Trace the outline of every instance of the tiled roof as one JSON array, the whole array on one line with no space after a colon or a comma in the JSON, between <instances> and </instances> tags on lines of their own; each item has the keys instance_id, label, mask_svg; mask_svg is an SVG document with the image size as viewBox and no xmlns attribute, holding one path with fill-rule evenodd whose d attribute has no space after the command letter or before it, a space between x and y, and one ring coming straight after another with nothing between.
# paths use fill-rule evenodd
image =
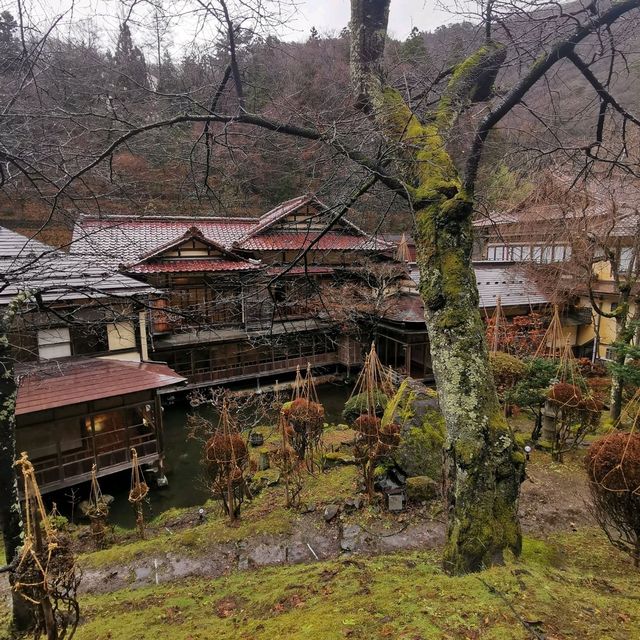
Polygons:
<instances>
[{"instance_id":1,"label":"tiled roof","mask_svg":"<svg viewBox=\"0 0 640 640\"><path fill-rule=\"evenodd\" d=\"M195 223L205 237L229 249L256 224L256 219L237 218L140 218L133 220L120 217L99 218L85 218L78 221L75 226L71 248L72 253L94 258L98 256L113 264L130 263L139 261L141 257L150 253L184 235Z\"/></svg>"},{"instance_id":2,"label":"tiled roof","mask_svg":"<svg viewBox=\"0 0 640 640\"><path fill-rule=\"evenodd\" d=\"M73 358L42 362L32 365L17 365L18 390L15 414L19 415L116 396L180 384L186 380L164 364L129 362L109 359L89 358Z\"/></svg>"},{"instance_id":3,"label":"tiled roof","mask_svg":"<svg viewBox=\"0 0 640 640\"><path fill-rule=\"evenodd\" d=\"M26 258L30 256L40 256L41 254L53 251L53 247L10 230L4 227L0 227L0 257L4 259L13 258Z\"/></svg>"},{"instance_id":4,"label":"tiled roof","mask_svg":"<svg viewBox=\"0 0 640 640\"><path fill-rule=\"evenodd\" d=\"M311 194L306 194L281 203L273 209L262 215L259 219L258 223L248 232L248 236L255 236L282 218L295 211L302 206L316 200Z\"/></svg>"},{"instance_id":5,"label":"tiled roof","mask_svg":"<svg viewBox=\"0 0 640 640\"><path fill-rule=\"evenodd\" d=\"M307 194L282 203L258 219L246 218L199 217L140 217L132 220L122 216L111 216L98 219L86 217L75 223L71 252L92 259L98 258L111 264L130 264L139 262L143 257L157 253L159 249L174 242L187 233L195 225L205 238L222 246L227 250L300 250L306 248L318 236L318 232L269 232L269 228L275 223L309 202L315 202L321 210L331 211L312 195ZM395 248L379 236L375 238L368 235L354 224L343 218L340 223L348 233L332 231L323 236L318 245L314 245L319 250L349 250L372 251L389 250Z\"/></svg>"},{"instance_id":6,"label":"tiled roof","mask_svg":"<svg viewBox=\"0 0 640 640\"><path fill-rule=\"evenodd\" d=\"M383 315L385 319L399 322L420 323L424 322L424 304L418 293L405 293L405 294L394 296L392 304L387 304Z\"/></svg>"},{"instance_id":7,"label":"tiled roof","mask_svg":"<svg viewBox=\"0 0 640 640\"><path fill-rule=\"evenodd\" d=\"M481 308L495 308L497 296L501 296L501 303L503 307L515 306L542 305L550 303L549 298L536 287L535 283L526 277L517 266L512 263L475 263L474 267L478 288ZM420 274L418 269L412 269L411 274L412 279L419 285Z\"/></svg>"},{"instance_id":8,"label":"tiled roof","mask_svg":"<svg viewBox=\"0 0 640 640\"><path fill-rule=\"evenodd\" d=\"M260 265L257 261L241 258L218 243L205 237L199 228L192 226L180 237L153 250L147 254L139 261L131 265L123 265L122 270L128 273L142 274L176 272L206 272L251 270L260 269ZM215 256L203 257L171 257L165 258L161 255L172 249L178 248L191 239L195 239L214 250Z\"/></svg>"},{"instance_id":9,"label":"tiled roof","mask_svg":"<svg viewBox=\"0 0 640 640\"><path fill-rule=\"evenodd\" d=\"M279 233L263 234L246 239L235 247L240 250L270 251L275 250L301 250L306 248L318 237L320 233L306 233L285 232ZM345 235L340 233L330 232L320 238L318 242L314 245L314 249L321 251L334 250L347 250L376 251L389 249L389 245L383 239L364 236Z\"/></svg>"},{"instance_id":10,"label":"tiled roof","mask_svg":"<svg viewBox=\"0 0 640 640\"><path fill-rule=\"evenodd\" d=\"M80 256L66 253L44 244L30 240L24 236L0 227L0 283L7 284L0 290L0 304L6 304L19 292L27 290L38 292L44 301L51 302L66 300L76 300L109 296L128 296L154 292L153 288L97 263L94 259L89 261Z\"/></svg>"},{"instance_id":11,"label":"tiled roof","mask_svg":"<svg viewBox=\"0 0 640 640\"><path fill-rule=\"evenodd\" d=\"M312 203L319 209L319 214L315 218L331 214L331 210L313 194L306 194L285 202L260 217L258 224L233 245L238 249L251 250L278 250L287 249L294 250L304 248L318 235L317 230L314 234L310 229L296 232L289 232L269 231L277 222L305 205ZM332 231L327 233L325 237L340 237L339 229L347 229L347 237L356 237L370 241L370 245L364 246L321 246L324 238L320 241L320 246L314 245L319 250L335 249L382 250L393 249L392 245L387 243L379 236L375 240L346 218L342 217ZM285 246L277 246L277 242L285 243ZM275 236L281 237L276 241Z\"/></svg>"},{"instance_id":12,"label":"tiled roof","mask_svg":"<svg viewBox=\"0 0 640 640\"><path fill-rule=\"evenodd\" d=\"M127 273L138 274L163 273L204 272L256 270L262 268L258 263L241 260L224 260L213 258L207 259L179 259L168 261L158 262L140 263L126 269Z\"/></svg>"}]
</instances>

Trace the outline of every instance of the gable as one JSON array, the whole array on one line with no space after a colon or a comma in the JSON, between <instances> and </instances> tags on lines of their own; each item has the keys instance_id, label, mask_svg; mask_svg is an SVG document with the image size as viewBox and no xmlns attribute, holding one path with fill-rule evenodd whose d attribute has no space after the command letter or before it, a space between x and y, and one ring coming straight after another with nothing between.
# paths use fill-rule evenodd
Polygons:
<instances>
[{"instance_id":1,"label":"gable","mask_svg":"<svg viewBox=\"0 0 640 640\"><path fill-rule=\"evenodd\" d=\"M160 247L148 254L139 261L130 265L122 265L122 269L127 272L144 274L168 272L218 272L260 269L259 264L255 261L245 259L226 249L217 243L206 238L198 228L193 227L180 238Z\"/></svg>"},{"instance_id":2,"label":"gable","mask_svg":"<svg viewBox=\"0 0 640 640\"><path fill-rule=\"evenodd\" d=\"M268 227L269 232L320 232L324 230L333 217L334 213L315 202L307 202L284 216ZM354 229L346 224L340 219L333 227L334 232L339 230L353 235Z\"/></svg>"},{"instance_id":3,"label":"gable","mask_svg":"<svg viewBox=\"0 0 640 640\"><path fill-rule=\"evenodd\" d=\"M153 256L155 260L182 258L228 258L228 253L224 251L219 247L195 237L185 239L182 243L173 246Z\"/></svg>"}]
</instances>

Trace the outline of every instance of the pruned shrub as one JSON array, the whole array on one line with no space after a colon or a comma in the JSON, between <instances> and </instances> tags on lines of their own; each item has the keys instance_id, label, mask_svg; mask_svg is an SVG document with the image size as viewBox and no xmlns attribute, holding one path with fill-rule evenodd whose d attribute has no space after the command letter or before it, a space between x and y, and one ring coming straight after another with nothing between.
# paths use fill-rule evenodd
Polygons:
<instances>
[{"instance_id":1,"label":"pruned shrub","mask_svg":"<svg viewBox=\"0 0 640 640\"><path fill-rule=\"evenodd\" d=\"M289 436L291 445L296 452L300 460L304 460L309 449L314 449L319 442L322 435L325 415L324 409L321 404L309 400L305 398L299 398L283 405L282 413L286 422L290 427Z\"/></svg>"},{"instance_id":2,"label":"pruned shrub","mask_svg":"<svg viewBox=\"0 0 640 640\"><path fill-rule=\"evenodd\" d=\"M219 430L207 441L205 451L206 460L211 463L218 465L225 465L234 462L241 465L248 457L247 447L242 436L238 433L225 433Z\"/></svg>"},{"instance_id":3,"label":"pruned shrub","mask_svg":"<svg viewBox=\"0 0 640 640\"><path fill-rule=\"evenodd\" d=\"M561 382L554 385L548 393L549 402L555 413L555 433L552 445L552 458L562 463L564 453L576 448L582 443L587 435L595 432L600 421L600 417L603 406L602 402L592 396L585 396L577 385Z\"/></svg>"},{"instance_id":4,"label":"pruned shrub","mask_svg":"<svg viewBox=\"0 0 640 640\"><path fill-rule=\"evenodd\" d=\"M373 416L367 414L363 414L354 421L354 427L360 438L369 442L375 442L377 441L381 423L381 417Z\"/></svg>"},{"instance_id":5,"label":"pruned shrub","mask_svg":"<svg viewBox=\"0 0 640 640\"><path fill-rule=\"evenodd\" d=\"M369 402L367 393L360 393L350 398L345 404L343 415L344 419L351 423L363 414L369 412ZM376 416L381 418L390 399L382 391L376 390L372 394L372 398Z\"/></svg>"},{"instance_id":6,"label":"pruned shrub","mask_svg":"<svg viewBox=\"0 0 640 640\"><path fill-rule=\"evenodd\" d=\"M205 444L205 457L210 482L214 497L221 499L225 510L231 521L235 521L239 517L242 502L248 493L245 474L249 465L249 456L247 446L242 436L233 428L226 425L214 433Z\"/></svg>"},{"instance_id":7,"label":"pruned shrub","mask_svg":"<svg viewBox=\"0 0 640 640\"><path fill-rule=\"evenodd\" d=\"M396 423L392 423L382 426L380 417L364 414L354 420L354 427L357 432L356 442L354 450L356 462L361 467L365 486L369 497L373 498L375 469L377 465L397 447L400 441L401 426Z\"/></svg>"},{"instance_id":8,"label":"pruned shrub","mask_svg":"<svg viewBox=\"0 0 640 640\"><path fill-rule=\"evenodd\" d=\"M520 379L524 376L527 368L525 363L520 359L510 354L498 351L489 354L491 368L498 393L502 397L505 391L515 386Z\"/></svg>"},{"instance_id":9,"label":"pruned shrub","mask_svg":"<svg viewBox=\"0 0 640 640\"><path fill-rule=\"evenodd\" d=\"M636 567L640 566L640 434L615 432L595 441L589 449L585 459L585 464L590 484L590 488L593 504L593 515L613 545L631 556Z\"/></svg>"},{"instance_id":10,"label":"pruned shrub","mask_svg":"<svg viewBox=\"0 0 640 640\"><path fill-rule=\"evenodd\" d=\"M582 398L582 392L578 386L563 382L557 382L550 390L548 394L549 400L562 408L567 407L577 407Z\"/></svg>"}]
</instances>

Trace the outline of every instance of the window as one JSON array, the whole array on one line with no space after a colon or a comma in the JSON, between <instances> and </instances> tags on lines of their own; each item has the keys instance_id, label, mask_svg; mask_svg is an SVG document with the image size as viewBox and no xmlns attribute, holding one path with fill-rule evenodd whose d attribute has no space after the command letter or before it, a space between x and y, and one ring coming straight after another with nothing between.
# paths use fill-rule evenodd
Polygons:
<instances>
[{"instance_id":1,"label":"window","mask_svg":"<svg viewBox=\"0 0 640 640\"><path fill-rule=\"evenodd\" d=\"M615 349L612 347L607 347L605 351L605 360L613 360L615 357Z\"/></svg>"},{"instance_id":2,"label":"window","mask_svg":"<svg viewBox=\"0 0 640 640\"><path fill-rule=\"evenodd\" d=\"M634 256L634 247L623 247L620 252L619 265L619 271L621 275L623 275L633 268Z\"/></svg>"},{"instance_id":3,"label":"window","mask_svg":"<svg viewBox=\"0 0 640 640\"><path fill-rule=\"evenodd\" d=\"M55 328L39 330L37 335L39 356L42 359L53 359L71 356L71 342L69 329L64 326L59 328Z\"/></svg>"},{"instance_id":4,"label":"window","mask_svg":"<svg viewBox=\"0 0 640 640\"><path fill-rule=\"evenodd\" d=\"M542 247L540 246L536 246L532 247L532 260L536 262L541 262L542 256Z\"/></svg>"},{"instance_id":5,"label":"window","mask_svg":"<svg viewBox=\"0 0 640 640\"><path fill-rule=\"evenodd\" d=\"M487 259L489 261L500 261L504 260L505 246L503 245L488 246Z\"/></svg>"},{"instance_id":6,"label":"window","mask_svg":"<svg viewBox=\"0 0 640 640\"><path fill-rule=\"evenodd\" d=\"M107 325L108 341L108 348L110 351L126 349L136 349L136 336L134 326L132 322L127 321L125 322L119 322Z\"/></svg>"},{"instance_id":7,"label":"window","mask_svg":"<svg viewBox=\"0 0 640 640\"><path fill-rule=\"evenodd\" d=\"M542 250L541 262L545 263L549 263L552 262L553 256L553 247L549 246L544 246Z\"/></svg>"},{"instance_id":8,"label":"window","mask_svg":"<svg viewBox=\"0 0 640 640\"><path fill-rule=\"evenodd\" d=\"M73 355L83 355L99 353L107 351L107 333L103 324L97 324L93 325L89 324L85 326L72 326L70 329Z\"/></svg>"},{"instance_id":9,"label":"window","mask_svg":"<svg viewBox=\"0 0 640 640\"><path fill-rule=\"evenodd\" d=\"M523 261L527 261L531 259L531 247L529 246L523 246L522 249L522 259Z\"/></svg>"}]
</instances>

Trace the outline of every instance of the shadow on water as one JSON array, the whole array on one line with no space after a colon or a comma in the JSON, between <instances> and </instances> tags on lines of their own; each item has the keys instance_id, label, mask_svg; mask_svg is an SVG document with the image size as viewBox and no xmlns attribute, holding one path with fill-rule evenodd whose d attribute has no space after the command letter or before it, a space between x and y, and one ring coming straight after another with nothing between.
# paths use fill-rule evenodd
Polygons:
<instances>
[{"instance_id":1,"label":"shadow on water","mask_svg":"<svg viewBox=\"0 0 640 640\"><path fill-rule=\"evenodd\" d=\"M187 437L187 416L194 412L204 413L215 420L214 412L208 407L191 408L187 401L165 408L164 417L165 452L166 473L169 483L166 487L156 488L154 480L149 478L150 491L145 511L145 519L151 519L172 508L199 508L210 496L204 484L202 464L202 442ZM114 496L114 501L110 508L109 523L132 530L135 526L135 514L128 500L131 472L127 471L100 479L100 483L103 493ZM318 386L319 398L325 409L326 421L332 423L342 423L341 411L353 388L342 383L329 383ZM70 516L69 490L48 495L47 502L55 501L60 512L66 516ZM87 499L89 492L89 483L83 483L77 487L78 500Z\"/></svg>"}]
</instances>

